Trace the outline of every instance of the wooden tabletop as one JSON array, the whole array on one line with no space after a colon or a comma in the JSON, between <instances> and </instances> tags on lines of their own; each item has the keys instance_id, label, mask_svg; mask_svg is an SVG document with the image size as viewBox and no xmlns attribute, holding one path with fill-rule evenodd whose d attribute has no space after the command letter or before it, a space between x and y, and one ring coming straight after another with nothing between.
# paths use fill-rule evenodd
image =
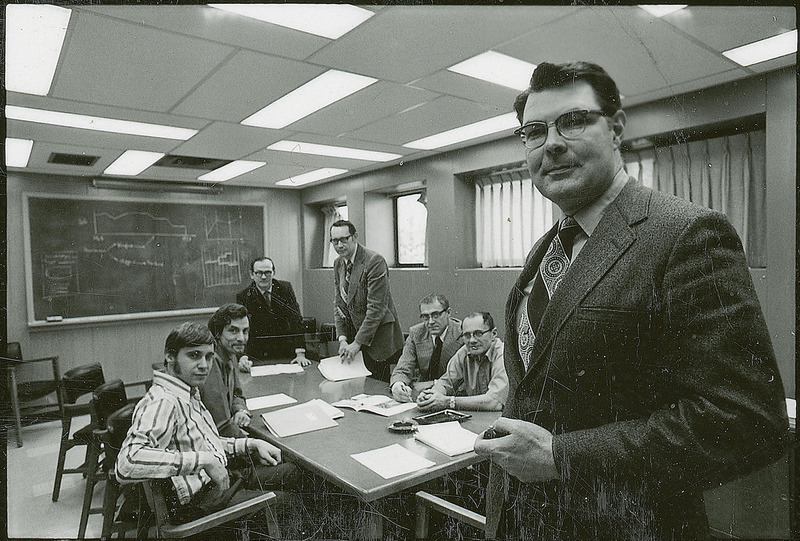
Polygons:
<instances>
[{"instance_id":1,"label":"wooden tabletop","mask_svg":"<svg viewBox=\"0 0 800 541\"><path fill-rule=\"evenodd\" d=\"M411 435L391 432L387 427L394 421L421 414L415 409L390 417L343 409L344 417L337 419L339 426L298 435L281 438L272 435L265 427L259 414L287 406L276 407L254 411L250 430L255 435L269 441L281 449L285 457L369 502L401 491L483 460L472 451L454 457L450 457L416 441ZM317 362L312 362L303 373L253 377L244 373L240 377L245 396L249 398L280 393L287 394L301 403L314 398L320 398L330 403L362 393L390 395L388 384L368 377L336 382L327 381L319 371ZM434 462L434 466L387 480L352 458L350 455L396 444ZM491 425L499 416L501 412L471 412L472 418L461 423L466 429L479 433Z\"/></svg>"}]
</instances>

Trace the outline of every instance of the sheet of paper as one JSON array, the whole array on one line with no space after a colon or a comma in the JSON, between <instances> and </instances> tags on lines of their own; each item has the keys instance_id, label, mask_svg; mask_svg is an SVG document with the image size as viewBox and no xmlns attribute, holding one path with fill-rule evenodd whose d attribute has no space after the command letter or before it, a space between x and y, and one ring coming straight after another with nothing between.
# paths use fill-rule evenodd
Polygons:
<instances>
[{"instance_id":1,"label":"sheet of paper","mask_svg":"<svg viewBox=\"0 0 800 541\"><path fill-rule=\"evenodd\" d=\"M329 357L321 360L319 366L319 370L325 378L331 381L338 381L368 376L372 373L365 367L363 359L363 354L359 351L351 362L347 363L343 363L338 355L333 357Z\"/></svg>"},{"instance_id":2,"label":"sheet of paper","mask_svg":"<svg viewBox=\"0 0 800 541\"><path fill-rule=\"evenodd\" d=\"M356 460L385 479L388 479L419 470L435 465L434 462L418 455L398 444L393 444L388 446L365 452L350 455Z\"/></svg>"},{"instance_id":3,"label":"sheet of paper","mask_svg":"<svg viewBox=\"0 0 800 541\"><path fill-rule=\"evenodd\" d=\"M253 411L280 405L295 403L297 400L283 393L246 399L246 403L247 409Z\"/></svg>"},{"instance_id":4,"label":"sheet of paper","mask_svg":"<svg viewBox=\"0 0 800 541\"><path fill-rule=\"evenodd\" d=\"M344 416L343 412L322 399L317 398L309 401L315 403L333 419L340 418Z\"/></svg>"},{"instance_id":5,"label":"sheet of paper","mask_svg":"<svg viewBox=\"0 0 800 541\"><path fill-rule=\"evenodd\" d=\"M299 373L303 373L303 368L298 364L290 364L286 363L284 364L265 365L259 366L253 366L250 372L252 377L266 376L282 374Z\"/></svg>"},{"instance_id":6,"label":"sheet of paper","mask_svg":"<svg viewBox=\"0 0 800 541\"><path fill-rule=\"evenodd\" d=\"M462 427L458 421L451 421L442 423L427 425L419 425L414 435L415 439L424 443L439 451L451 456L465 453L473 450L473 447L478 435Z\"/></svg>"}]
</instances>

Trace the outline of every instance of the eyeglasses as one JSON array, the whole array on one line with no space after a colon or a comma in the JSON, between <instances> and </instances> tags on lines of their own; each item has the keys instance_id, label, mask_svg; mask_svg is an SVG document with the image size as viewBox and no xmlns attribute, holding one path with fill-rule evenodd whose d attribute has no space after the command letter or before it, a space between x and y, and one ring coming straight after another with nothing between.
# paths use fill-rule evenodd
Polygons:
<instances>
[{"instance_id":1,"label":"eyeglasses","mask_svg":"<svg viewBox=\"0 0 800 541\"><path fill-rule=\"evenodd\" d=\"M353 236L351 235L347 235L347 236L339 238L331 238L330 241L331 244L335 245L339 243L345 243Z\"/></svg>"},{"instance_id":2,"label":"eyeglasses","mask_svg":"<svg viewBox=\"0 0 800 541\"><path fill-rule=\"evenodd\" d=\"M462 332L461 337L464 341L468 341L472 338L480 339L486 334L491 332L493 329L487 330L478 330L470 332Z\"/></svg>"},{"instance_id":3,"label":"eyeglasses","mask_svg":"<svg viewBox=\"0 0 800 541\"><path fill-rule=\"evenodd\" d=\"M253 271L252 273L257 276L264 278L269 276L273 274L273 271L269 270L271 271Z\"/></svg>"},{"instance_id":4,"label":"eyeglasses","mask_svg":"<svg viewBox=\"0 0 800 541\"><path fill-rule=\"evenodd\" d=\"M514 131L514 135L519 135L525 147L531 150L536 149L544 145L549 132L549 127L554 125L560 135L566 139L576 139L584 132L586 127L600 117L609 115L601 111L581 110L575 110L566 112L558 117L552 122L548 123L543 121L533 121L526 124Z\"/></svg>"},{"instance_id":5,"label":"eyeglasses","mask_svg":"<svg viewBox=\"0 0 800 541\"><path fill-rule=\"evenodd\" d=\"M427 321L430 319L436 319L443 315L446 311L447 310L439 310L441 311L437 311L426 314L420 314L419 318L423 321Z\"/></svg>"}]
</instances>

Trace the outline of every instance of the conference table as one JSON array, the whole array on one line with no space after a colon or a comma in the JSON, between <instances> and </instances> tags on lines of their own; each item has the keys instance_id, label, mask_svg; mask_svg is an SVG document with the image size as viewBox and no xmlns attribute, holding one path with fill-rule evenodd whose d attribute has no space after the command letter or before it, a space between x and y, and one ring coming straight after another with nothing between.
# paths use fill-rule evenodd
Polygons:
<instances>
[{"instance_id":1,"label":"conference table","mask_svg":"<svg viewBox=\"0 0 800 541\"><path fill-rule=\"evenodd\" d=\"M372 502L374 508L381 510L381 499L401 492L484 460L472 451L451 457L415 440L411 434L391 432L388 428L394 421L421 414L416 408L388 418L372 413L341 408L344 416L336 420L339 426L286 437L275 437L265 426L260 414L288 406L284 405L266 409L254 410L250 428L251 435L265 439L281 449L284 457L318 475L365 502ZM302 403L317 397L330 403L360 394L391 394L387 383L368 377L363 377L336 382L326 380L319 371L317 362L313 361L300 373L253 377L249 374L241 374L240 378L245 397L250 398L283 393ZM432 461L434 465L409 473L385 479L350 456L383 447L398 444L418 455ZM473 416L461 423L464 428L479 433L487 428L500 416L500 412L468 412ZM370 514L374 519L369 537L381 539L383 529L382 512Z\"/></svg>"}]
</instances>

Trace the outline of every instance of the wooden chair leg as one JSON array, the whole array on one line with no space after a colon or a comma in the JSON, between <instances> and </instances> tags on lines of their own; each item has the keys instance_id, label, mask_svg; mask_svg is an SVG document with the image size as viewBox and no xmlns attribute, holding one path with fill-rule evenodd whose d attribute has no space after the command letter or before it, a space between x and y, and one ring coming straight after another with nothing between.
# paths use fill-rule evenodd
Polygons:
<instances>
[{"instance_id":1,"label":"wooden chair leg","mask_svg":"<svg viewBox=\"0 0 800 541\"><path fill-rule=\"evenodd\" d=\"M11 400L14 417L16 432L16 442L18 448L23 446L21 431L22 433L21 415L16 377L16 370L13 366L9 368L9 375L11 391Z\"/></svg>"},{"instance_id":2,"label":"wooden chair leg","mask_svg":"<svg viewBox=\"0 0 800 541\"><path fill-rule=\"evenodd\" d=\"M62 426L61 442L59 448L59 454L57 462L57 466L54 483L54 487L52 497L52 501L54 502L58 501L65 464L66 454L70 447L65 443L69 438L69 429Z\"/></svg>"},{"instance_id":3,"label":"wooden chair leg","mask_svg":"<svg viewBox=\"0 0 800 541\"><path fill-rule=\"evenodd\" d=\"M94 490L97 480L97 472L99 461L99 453L100 455L99 443L93 442L87 446L86 475L86 483L78 534L78 539L84 539L92 502Z\"/></svg>"},{"instance_id":4,"label":"wooden chair leg","mask_svg":"<svg viewBox=\"0 0 800 541\"><path fill-rule=\"evenodd\" d=\"M105 541L111 538L114 516L116 509L116 504L119 493L119 484L116 480L112 471L108 476L105 487L103 506L103 524L101 534L101 539Z\"/></svg>"},{"instance_id":5,"label":"wooden chair leg","mask_svg":"<svg viewBox=\"0 0 800 541\"><path fill-rule=\"evenodd\" d=\"M274 506L268 506L264 511L266 517L268 534L271 537L278 539L282 538L280 528L275 511Z\"/></svg>"},{"instance_id":6,"label":"wooden chair leg","mask_svg":"<svg viewBox=\"0 0 800 541\"><path fill-rule=\"evenodd\" d=\"M415 540L424 540L429 538L429 530L430 512L427 506L419 499L417 499L416 504L415 535Z\"/></svg>"}]
</instances>

